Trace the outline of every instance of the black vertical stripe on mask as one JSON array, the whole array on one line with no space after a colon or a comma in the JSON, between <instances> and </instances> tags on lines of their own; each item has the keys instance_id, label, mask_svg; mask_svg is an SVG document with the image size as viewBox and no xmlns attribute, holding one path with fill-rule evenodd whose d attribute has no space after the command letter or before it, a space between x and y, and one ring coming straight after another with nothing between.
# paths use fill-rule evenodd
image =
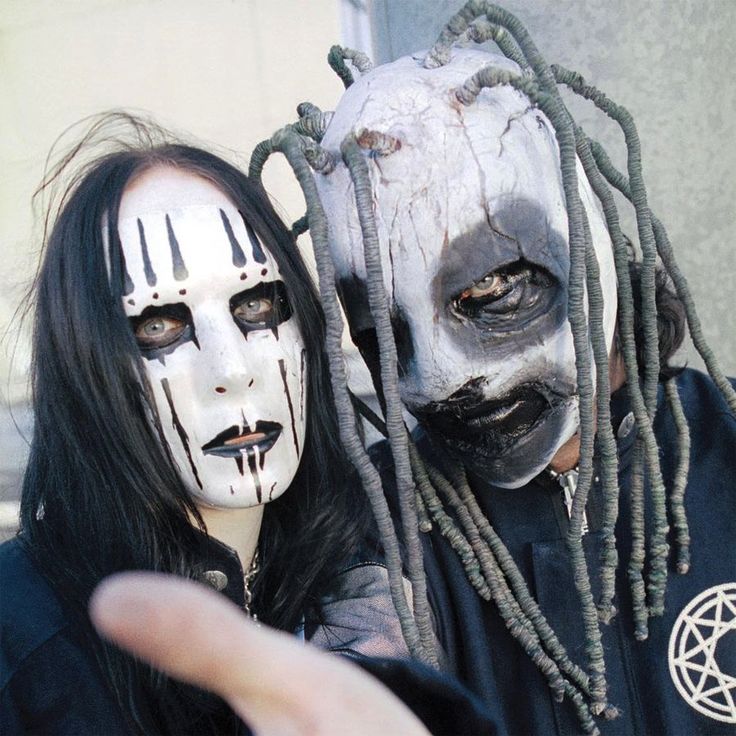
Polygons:
<instances>
[{"instance_id":1,"label":"black vertical stripe on mask","mask_svg":"<svg viewBox=\"0 0 736 736\"><path fill-rule=\"evenodd\" d=\"M254 447L248 447L246 450L248 465L253 481L255 485L257 500L259 504L262 503L262 489L259 475L256 463L256 453Z\"/></svg>"},{"instance_id":2,"label":"black vertical stripe on mask","mask_svg":"<svg viewBox=\"0 0 736 736\"><path fill-rule=\"evenodd\" d=\"M219 209L225 231L230 242L232 254L232 262L234 266L239 267L245 266L247 261L245 254L241 246L234 233L231 223L224 210Z\"/></svg>"},{"instance_id":3,"label":"black vertical stripe on mask","mask_svg":"<svg viewBox=\"0 0 736 736\"><path fill-rule=\"evenodd\" d=\"M189 438L184 428L180 423L173 401L169 384L168 379L164 378L160 380L170 409L172 417L172 423L181 441L197 484L201 490L203 487L197 469L192 458L189 446Z\"/></svg>"},{"instance_id":4,"label":"black vertical stripe on mask","mask_svg":"<svg viewBox=\"0 0 736 736\"><path fill-rule=\"evenodd\" d=\"M271 487L269 493L269 501L271 501L273 497L274 490L277 484L277 482L274 482Z\"/></svg>"},{"instance_id":5,"label":"black vertical stripe on mask","mask_svg":"<svg viewBox=\"0 0 736 736\"><path fill-rule=\"evenodd\" d=\"M279 359L278 362L287 401L290 414L293 439L296 450L297 458L300 454L299 443L295 423L294 409L287 381L287 377L284 359Z\"/></svg>"},{"instance_id":6,"label":"black vertical stripe on mask","mask_svg":"<svg viewBox=\"0 0 736 736\"><path fill-rule=\"evenodd\" d=\"M128 272L125 257L122 248L120 250L120 261L123 273L123 296L127 296L135 291L135 285Z\"/></svg>"},{"instance_id":7,"label":"black vertical stripe on mask","mask_svg":"<svg viewBox=\"0 0 736 736\"><path fill-rule=\"evenodd\" d=\"M144 227L140 218L137 218L138 231L145 276L147 284L150 286L155 286L157 282L157 276L152 266L147 246Z\"/></svg>"},{"instance_id":8,"label":"black vertical stripe on mask","mask_svg":"<svg viewBox=\"0 0 736 736\"><path fill-rule=\"evenodd\" d=\"M253 229L242 214L240 213L242 218L248 235L252 250L253 258L257 263L262 264L266 263L267 260L266 255Z\"/></svg>"},{"instance_id":9,"label":"black vertical stripe on mask","mask_svg":"<svg viewBox=\"0 0 736 736\"><path fill-rule=\"evenodd\" d=\"M187 279L189 274L180 251L179 244L173 229L169 215L167 213L165 217L167 228L168 238L171 251L172 261L172 269L175 280L180 281Z\"/></svg>"}]
</instances>

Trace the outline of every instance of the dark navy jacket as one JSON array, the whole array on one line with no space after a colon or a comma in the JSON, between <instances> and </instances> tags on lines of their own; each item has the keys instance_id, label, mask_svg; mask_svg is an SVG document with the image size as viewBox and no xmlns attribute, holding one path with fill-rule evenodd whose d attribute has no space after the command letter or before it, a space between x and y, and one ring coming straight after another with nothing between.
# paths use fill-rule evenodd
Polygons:
<instances>
[{"instance_id":1,"label":"dark navy jacket","mask_svg":"<svg viewBox=\"0 0 736 736\"><path fill-rule=\"evenodd\" d=\"M670 563L664 616L649 620L649 639L641 643L634 640L627 569L630 544L628 491L635 431L629 416L625 388L613 397L612 409L619 438L621 497L617 532L619 560L615 605L620 612L608 626L602 626L610 701L622 711L619 719L597 722L603 734L736 734L736 468L736 421L709 378L698 372L686 369L677 380L691 432L691 466L685 501L691 536L692 564L688 575L677 575ZM508 633L493 603L484 602L469 584L456 554L436 530L425 538L425 563L429 579L430 599L440 639L448 657L450 669L493 710L500 734L574 734L581 731L570 702L556 703L541 674ZM479 478L471 478L471 485L482 508L516 560L547 619L576 663L584 664L583 633L578 600L564 543L568 522L559 484L544 474L522 488L508 491L492 487ZM665 483L670 488L677 458L675 428L660 387L659 408L655 424ZM596 570L599 551L602 501L599 483L593 485L587 510L591 530L584 540L590 571ZM679 626L680 636L672 636L678 617L694 600L693 617ZM595 595L598 576L591 574Z\"/></svg>"},{"instance_id":2,"label":"dark navy jacket","mask_svg":"<svg viewBox=\"0 0 736 736\"><path fill-rule=\"evenodd\" d=\"M109 690L90 645L31 560L19 538L0 545L0 735L5 736L24 734L53 734L57 736L120 736L134 732ZM393 690L425 723L433 734L455 734L459 726L469 732L493 732L483 706L453 680L409 660L398 660L391 642L402 641L387 591L384 566L371 560L358 561L338 574L334 592L325 595L324 612L308 616L320 624L309 633L322 648L341 649L340 625L346 623L336 599L344 589L351 598L353 623L357 614L367 621L372 656L354 658L357 663ZM229 734L244 736L251 732L220 699L191 687L183 690L183 700L187 705L187 734ZM244 601L242 568L235 552L210 539L203 546L202 571L219 570L228 582L222 593L242 608ZM141 700L141 710L149 733L161 732L156 700ZM331 632L335 632L334 647L330 640Z\"/></svg>"},{"instance_id":3,"label":"dark navy jacket","mask_svg":"<svg viewBox=\"0 0 736 736\"><path fill-rule=\"evenodd\" d=\"M114 736L133 733L134 729L116 702L100 669L89 638L83 635L82 628L68 613L50 586L34 565L20 537L0 545L0 735L7 736L22 734L53 734L57 736ZM247 734L248 730L223 701L200 690L188 687L184 690L190 734ZM244 604L242 569L236 554L214 540L203 538L202 570L217 569L227 573L228 584L223 593L235 603ZM147 703L144 696L140 701L141 711L148 730L153 733L162 730L157 722L156 702Z\"/></svg>"}]
</instances>

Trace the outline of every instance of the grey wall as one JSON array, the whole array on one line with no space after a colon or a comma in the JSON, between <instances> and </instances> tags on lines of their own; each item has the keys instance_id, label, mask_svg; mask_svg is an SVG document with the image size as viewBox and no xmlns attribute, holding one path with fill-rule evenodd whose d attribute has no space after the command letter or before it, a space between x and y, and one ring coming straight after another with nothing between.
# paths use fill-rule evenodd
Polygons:
<instances>
[{"instance_id":1,"label":"grey wall","mask_svg":"<svg viewBox=\"0 0 736 736\"><path fill-rule=\"evenodd\" d=\"M736 41L736 0L507 0L500 4L523 20L547 60L576 70L634 114L642 141L644 172L652 208L667 226L680 263L690 281L708 337L728 373L736 375L736 338L734 331L736 304L736 183L736 87L732 49ZM460 0L373 0L371 11L376 62L386 61L431 45L447 19L463 4ZM612 123L584 103L572 105L576 118L589 133L603 142L619 166L625 165L623 138ZM692 366L703 366L690 346L684 355ZM633 232L633 220L628 220L628 232Z\"/></svg>"}]
</instances>

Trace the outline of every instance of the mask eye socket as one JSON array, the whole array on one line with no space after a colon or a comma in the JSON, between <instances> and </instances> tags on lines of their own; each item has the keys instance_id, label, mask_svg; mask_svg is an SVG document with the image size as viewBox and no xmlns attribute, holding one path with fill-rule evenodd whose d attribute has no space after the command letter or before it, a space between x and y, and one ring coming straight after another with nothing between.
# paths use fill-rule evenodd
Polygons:
<instances>
[{"instance_id":1,"label":"mask eye socket","mask_svg":"<svg viewBox=\"0 0 736 736\"><path fill-rule=\"evenodd\" d=\"M458 302L467 299L476 299L492 300L502 298L512 287L508 279L501 274L492 272L483 277L482 279L469 288L463 291L458 298Z\"/></svg>"},{"instance_id":2,"label":"mask eye socket","mask_svg":"<svg viewBox=\"0 0 736 736\"><path fill-rule=\"evenodd\" d=\"M166 348L174 348L193 337L193 327L191 313L188 307L182 303L147 306L140 315L128 318L131 328L141 353L147 357L154 357L157 351Z\"/></svg>"},{"instance_id":3,"label":"mask eye socket","mask_svg":"<svg viewBox=\"0 0 736 736\"><path fill-rule=\"evenodd\" d=\"M156 316L145 320L137 325L134 331L137 343L141 349L147 349L168 346L179 338L186 328L186 324L180 320L175 318L163 316Z\"/></svg>"},{"instance_id":4,"label":"mask eye socket","mask_svg":"<svg viewBox=\"0 0 736 736\"><path fill-rule=\"evenodd\" d=\"M280 280L271 282L263 282L250 289L241 292L233 296L230 300L230 309L234 320L243 333L264 329L273 329L291 317L292 312L284 283Z\"/></svg>"},{"instance_id":5,"label":"mask eye socket","mask_svg":"<svg viewBox=\"0 0 736 736\"><path fill-rule=\"evenodd\" d=\"M265 297L260 298L246 299L234 308L233 312L233 316L239 321L251 324L264 324L272 319L275 309L274 303L269 299Z\"/></svg>"},{"instance_id":6,"label":"mask eye socket","mask_svg":"<svg viewBox=\"0 0 736 736\"><path fill-rule=\"evenodd\" d=\"M489 322L500 319L508 319L518 314L526 318L533 317L550 299L554 278L544 269L523 260L519 260L488 273L452 299L452 308L458 315L483 322Z\"/></svg>"}]
</instances>

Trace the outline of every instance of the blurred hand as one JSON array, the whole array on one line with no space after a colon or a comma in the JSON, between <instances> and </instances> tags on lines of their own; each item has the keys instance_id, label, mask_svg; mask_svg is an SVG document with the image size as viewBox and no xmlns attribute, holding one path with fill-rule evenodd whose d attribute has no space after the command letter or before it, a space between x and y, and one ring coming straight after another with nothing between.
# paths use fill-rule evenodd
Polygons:
<instances>
[{"instance_id":1,"label":"blurred hand","mask_svg":"<svg viewBox=\"0 0 736 736\"><path fill-rule=\"evenodd\" d=\"M176 678L214 692L226 700L259 736L324 736L343 733L351 736L422 735L429 733L412 712L381 683L348 661L304 644L289 635L253 623L230 601L201 585L174 576L137 572L115 575L100 583L90 602L90 617L101 635Z\"/></svg>"}]
</instances>

